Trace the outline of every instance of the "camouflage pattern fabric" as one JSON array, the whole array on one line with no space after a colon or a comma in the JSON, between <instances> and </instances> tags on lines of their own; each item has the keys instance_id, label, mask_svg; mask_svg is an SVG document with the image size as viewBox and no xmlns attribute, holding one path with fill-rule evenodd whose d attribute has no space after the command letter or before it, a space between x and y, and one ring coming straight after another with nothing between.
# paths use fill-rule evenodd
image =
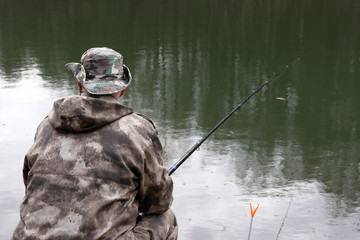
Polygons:
<instances>
[{"instance_id":1,"label":"camouflage pattern fabric","mask_svg":"<svg viewBox=\"0 0 360 240\"><path fill-rule=\"evenodd\" d=\"M37 130L34 143L26 155L24 161L23 174L26 193L20 208L20 221L14 232L12 239L177 239L177 226L175 216L169 208L173 200L172 194L173 184L166 168L162 166L162 147L157 134L157 130L151 122L119 103L110 96L101 96L97 98L80 96L73 96L56 101L49 115L42 121ZM143 216L139 222L137 218L141 211Z\"/></svg>"},{"instance_id":2,"label":"camouflage pattern fabric","mask_svg":"<svg viewBox=\"0 0 360 240\"><path fill-rule=\"evenodd\" d=\"M97 95L105 95L115 93L126 89L132 81L132 77L129 69L123 62L123 56L119 53L109 48L103 47L99 47L97 48L91 48L84 53L81 58L81 63L69 63L65 65L67 69L73 73L77 80L89 93Z\"/></svg>"}]
</instances>

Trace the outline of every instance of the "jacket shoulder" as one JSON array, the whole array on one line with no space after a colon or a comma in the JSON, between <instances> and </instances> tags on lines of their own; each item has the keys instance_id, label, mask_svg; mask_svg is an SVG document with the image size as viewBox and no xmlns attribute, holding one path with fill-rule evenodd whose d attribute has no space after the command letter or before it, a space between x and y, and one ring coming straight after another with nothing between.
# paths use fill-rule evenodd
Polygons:
<instances>
[{"instance_id":1,"label":"jacket shoulder","mask_svg":"<svg viewBox=\"0 0 360 240\"><path fill-rule=\"evenodd\" d=\"M157 129L157 127L155 123L151 118L144 114L140 113L134 112L135 114L145 119L150 122L155 129Z\"/></svg>"}]
</instances>

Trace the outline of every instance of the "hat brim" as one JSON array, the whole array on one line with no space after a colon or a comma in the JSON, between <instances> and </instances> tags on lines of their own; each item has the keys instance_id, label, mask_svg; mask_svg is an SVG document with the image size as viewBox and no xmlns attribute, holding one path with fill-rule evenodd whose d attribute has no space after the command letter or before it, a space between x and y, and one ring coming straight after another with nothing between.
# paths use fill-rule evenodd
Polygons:
<instances>
[{"instance_id":1,"label":"hat brim","mask_svg":"<svg viewBox=\"0 0 360 240\"><path fill-rule=\"evenodd\" d=\"M116 93L124 90L128 87L132 80L132 77L129 69L124 63L123 66L124 75L121 76L117 75L98 75L91 79L87 79L85 68L79 63L69 63L65 65L68 70L73 73L75 77L82 87L84 87L89 93L97 95L104 95Z\"/></svg>"}]
</instances>

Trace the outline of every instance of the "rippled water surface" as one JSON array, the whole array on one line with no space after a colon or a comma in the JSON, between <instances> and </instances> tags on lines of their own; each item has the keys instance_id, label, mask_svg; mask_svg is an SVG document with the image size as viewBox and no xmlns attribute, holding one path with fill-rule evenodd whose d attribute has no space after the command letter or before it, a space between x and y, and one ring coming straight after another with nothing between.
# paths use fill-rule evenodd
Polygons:
<instances>
[{"instance_id":1,"label":"rippled water surface","mask_svg":"<svg viewBox=\"0 0 360 240\"><path fill-rule=\"evenodd\" d=\"M196 1L67 1L12 1L0 0L0 235L0 239L9 239L19 219L19 207L24 195L22 176L23 157L32 143L37 124L48 114L55 99L77 93L75 80L63 67L68 62L78 62L82 53L90 47L105 46L118 50L124 55L124 63L131 68L134 80L121 102L151 117L157 123L164 150L164 164L169 168L229 112L267 79L297 58L301 59L258 93L212 135L172 176L175 184L173 209L177 216L180 230L178 239L247 239L251 219L249 203L260 206L253 220L251 239L360 239L360 112L359 107L360 73L360 2L356 1L249 1L222 1L218 0Z\"/></svg>"}]
</instances>

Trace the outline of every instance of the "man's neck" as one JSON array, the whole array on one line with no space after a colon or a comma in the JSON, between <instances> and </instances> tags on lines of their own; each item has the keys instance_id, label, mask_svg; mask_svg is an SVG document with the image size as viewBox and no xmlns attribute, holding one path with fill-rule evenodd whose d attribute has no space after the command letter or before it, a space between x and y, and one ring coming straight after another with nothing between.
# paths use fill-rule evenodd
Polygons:
<instances>
[{"instance_id":1,"label":"man's neck","mask_svg":"<svg viewBox=\"0 0 360 240\"><path fill-rule=\"evenodd\" d=\"M79 95L82 96L89 97L98 98L106 101L113 102L118 102L118 100L113 97L113 96L109 94L110 95L100 95L90 94L89 92L85 91L84 91Z\"/></svg>"}]
</instances>

